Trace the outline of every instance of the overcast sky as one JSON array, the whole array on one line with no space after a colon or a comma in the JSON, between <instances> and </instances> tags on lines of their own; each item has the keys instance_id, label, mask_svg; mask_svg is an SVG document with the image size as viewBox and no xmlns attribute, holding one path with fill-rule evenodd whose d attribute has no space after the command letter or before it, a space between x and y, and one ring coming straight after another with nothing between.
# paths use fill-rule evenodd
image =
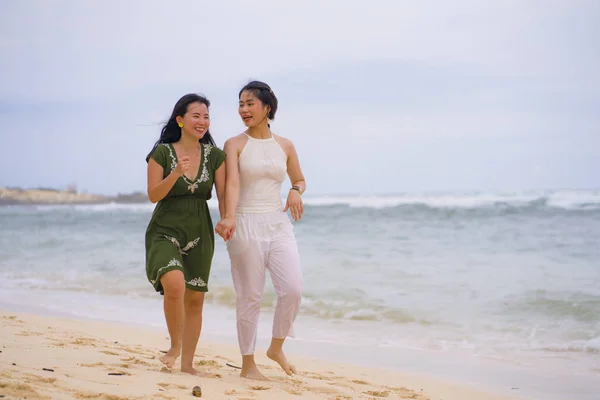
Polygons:
<instances>
[{"instance_id":1,"label":"overcast sky","mask_svg":"<svg viewBox=\"0 0 600 400\"><path fill-rule=\"evenodd\" d=\"M343 0L267 1L217 0L212 1L114 0L108 1L2 0L0 4L0 186L59 187L74 183L82 190L105 194L146 190L146 156L177 99L187 92L204 93L211 101L212 132L218 144L245 129L237 113L237 91L252 78L270 83L281 105L271 129L295 141L311 194L367 194L459 190L507 190L600 187L600 2L593 0L515 0L363 1Z\"/></svg>"}]
</instances>

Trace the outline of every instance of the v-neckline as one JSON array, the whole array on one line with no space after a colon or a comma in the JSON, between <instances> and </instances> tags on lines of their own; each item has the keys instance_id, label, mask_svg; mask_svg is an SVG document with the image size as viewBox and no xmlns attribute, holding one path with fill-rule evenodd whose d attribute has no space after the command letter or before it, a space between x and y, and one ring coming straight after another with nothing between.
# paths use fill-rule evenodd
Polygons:
<instances>
[{"instance_id":1,"label":"v-neckline","mask_svg":"<svg viewBox=\"0 0 600 400\"><path fill-rule=\"evenodd\" d=\"M198 180L199 176L200 176L203 164L202 159L203 161L203 156L204 150L202 144L200 144L199 150L199 164L196 176L192 179L187 176L188 175L182 174L182 178L190 183L192 183ZM170 143L170 147L171 146L177 163L179 163L179 157L173 143Z\"/></svg>"}]
</instances>

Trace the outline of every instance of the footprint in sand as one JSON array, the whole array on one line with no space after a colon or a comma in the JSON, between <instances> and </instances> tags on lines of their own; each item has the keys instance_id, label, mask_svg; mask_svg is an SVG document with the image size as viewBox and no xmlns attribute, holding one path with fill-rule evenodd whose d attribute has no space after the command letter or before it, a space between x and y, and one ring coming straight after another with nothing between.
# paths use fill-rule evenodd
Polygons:
<instances>
[{"instance_id":1,"label":"footprint in sand","mask_svg":"<svg viewBox=\"0 0 600 400\"><path fill-rule=\"evenodd\" d=\"M153 353L149 351L144 351L144 352L133 349L123 346L119 349L115 349L118 351L119 350L127 351L126 352L134 354L142 358L149 360L156 360L157 356Z\"/></svg>"},{"instance_id":2,"label":"footprint in sand","mask_svg":"<svg viewBox=\"0 0 600 400\"><path fill-rule=\"evenodd\" d=\"M143 355L147 355L147 353L133 348L127 347L122 347L121 349L124 351L134 354Z\"/></svg>"},{"instance_id":3,"label":"footprint in sand","mask_svg":"<svg viewBox=\"0 0 600 400\"><path fill-rule=\"evenodd\" d=\"M132 357L125 358L121 358L121 361L123 361L127 363L131 363L131 364L144 366L149 367L154 365L150 363L139 359L135 357L131 356Z\"/></svg>"},{"instance_id":4,"label":"footprint in sand","mask_svg":"<svg viewBox=\"0 0 600 400\"><path fill-rule=\"evenodd\" d=\"M74 397L78 399L99 399L122 400L141 400L145 397L124 397L112 394L98 393L84 391L76 390L70 390ZM172 399L168 397L164 396L163 398ZM160 395L158 395L153 398L160 397Z\"/></svg>"},{"instance_id":5,"label":"footprint in sand","mask_svg":"<svg viewBox=\"0 0 600 400\"><path fill-rule=\"evenodd\" d=\"M120 354L116 352L107 350L103 350L101 351L100 352L107 355L119 356Z\"/></svg>"},{"instance_id":6,"label":"footprint in sand","mask_svg":"<svg viewBox=\"0 0 600 400\"><path fill-rule=\"evenodd\" d=\"M25 331L23 331L14 335L18 336L39 336L43 335L43 333L31 331L23 330Z\"/></svg>"},{"instance_id":7,"label":"footprint in sand","mask_svg":"<svg viewBox=\"0 0 600 400\"><path fill-rule=\"evenodd\" d=\"M238 397L237 400L244 400L242 399L252 400L256 396L254 393L250 392L240 392L234 389L230 389L223 392L227 396L251 396L249 397Z\"/></svg>"},{"instance_id":8,"label":"footprint in sand","mask_svg":"<svg viewBox=\"0 0 600 400\"><path fill-rule=\"evenodd\" d=\"M157 383L157 385L165 389L169 389L173 388L180 389L187 389L186 385L167 383Z\"/></svg>"},{"instance_id":9,"label":"footprint in sand","mask_svg":"<svg viewBox=\"0 0 600 400\"><path fill-rule=\"evenodd\" d=\"M47 378L39 375L28 373L26 373L22 375L26 378L23 380L27 383L40 384L38 383L53 384L58 379L54 378Z\"/></svg>"},{"instance_id":10,"label":"footprint in sand","mask_svg":"<svg viewBox=\"0 0 600 400\"><path fill-rule=\"evenodd\" d=\"M305 373L301 373L301 375L311 379L324 380L329 380L332 378L330 377L326 377L317 373L307 372Z\"/></svg>"},{"instance_id":11,"label":"footprint in sand","mask_svg":"<svg viewBox=\"0 0 600 400\"><path fill-rule=\"evenodd\" d=\"M255 385L248 387L252 390L259 391L268 390L272 388L268 386Z\"/></svg>"},{"instance_id":12,"label":"footprint in sand","mask_svg":"<svg viewBox=\"0 0 600 400\"><path fill-rule=\"evenodd\" d=\"M346 388L352 389L355 387L345 382L328 381L330 382L326 382L330 385Z\"/></svg>"},{"instance_id":13,"label":"footprint in sand","mask_svg":"<svg viewBox=\"0 0 600 400\"><path fill-rule=\"evenodd\" d=\"M306 391L299 388L284 388L284 390L290 394L300 396Z\"/></svg>"},{"instance_id":14,"label":"footprint in sand","mask_svg":"<svg viewBox=\"0 0 600 400\"><path fill-rule=\"evenodd\" d=\"M23 398L38 399L50 399L49 397L40 395L33 387L27 384L23 383L0 382L0 389L3 395L21 399Z\"/></svg>"},{"instance_id":15,"label":"footprint in sand","mask_svg":"<svg viewBox=\"0 0 600 400\"><path fill-rule=\"evenodd\" d=\"M90 338L85 338L81 337L83 338L77 338L72 341L67 344L78 346L99 347L97 345L98 341L94 339Z\"/></svg>"},{"instance_id":16,"label":"footprint in sand","mask_svg":"<svg viewBox=\"0 0 600 400\"><path fill-rule=\"evenodd\" d=\"M307 387L307 382L303 381L303 380L293 376L287 376L285 377L276 377L270 378L279 382L284 385L282 389L293 395L301 395L306 392L311 390Z\"/></svg>"},{"instance_id":17,"label":"footprint in sand","mask_svg":"<svg viewBox=\"0 0 600 400\"><path fill-rule=\"evenodd\" d=\"M86 363L80 364L80 366L87 367L97 367L106 365L102 362L98 362L96 363Z\"/></svg>"},{"instance_id":18,"label":"footprint in sand","mask_svg":"<svg viewBox=\"0 0 600 400\"><path fill-rule=\"evenodd\" d=\"M213 367L222 368L222 366L217 362L213 360L200 360L196 362L196 366L209 366Z\"/></svg>"},{"instance_id":19,"label":"footprint in sand","mask_svg":"<svg viewBox=\"0 0 600 400\"><path fill-rule=\"evenodd\" d=\"M292 384L298 385L302 385L306 384L306 382L299 378L294 376L285 376L281 377L274 377L270 378L270 379L281 382L285 384L291 383Z\"/></svg>"},{"instance_id":20,"label":"footprint in sand","mask_svg":"<svg viewBox=\"0 0 600 400\"><path fill-rule=\"evenodd\" d=\"M64 339L60 339L51 337L46 337L45 339L49 341L51 345L59 347L65 347L67 344Z\"/></svg>"},{"instance_id":21,"label":"footprint in sand","mask_svg":"<svg viewBox=\"0 0 600 400\"><path fill-rule=\"evenodd\" d=\"M367 391L363 393L371 396L383 398L384 397L388 397L389 393L388 391Z\"/></svg>"}]
</instances>

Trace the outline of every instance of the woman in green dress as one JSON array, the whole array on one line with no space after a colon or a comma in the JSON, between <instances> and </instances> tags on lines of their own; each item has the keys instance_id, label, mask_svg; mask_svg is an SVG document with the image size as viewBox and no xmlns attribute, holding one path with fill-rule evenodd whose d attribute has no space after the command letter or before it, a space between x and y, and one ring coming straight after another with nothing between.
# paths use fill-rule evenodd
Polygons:
<instances>
[{"instance_id":1,"label":"woman in green dress","mask_svg":"<svg viewBox=\"0 0 600 400\"><path fill-rule=\"evenodd\" d=\"M157 204L147 228L145 239L147 277L157 291L164 295L164 311L172 346L160 360L170 369L181 354L181 371L195 375L207 375L193 369L193 358L201 330L204 296L207 291L210 271L214 250L214 239L213 226L207 202L215 185L219 204L219 211L224 215L225 167L225 153L217 148L209 132L209 101L204 97L194 94L187 94L177 102L167 123L162 129L160 137L147 157L148 169L148 196L150 201Z\"/></svg>"}]
</instances>

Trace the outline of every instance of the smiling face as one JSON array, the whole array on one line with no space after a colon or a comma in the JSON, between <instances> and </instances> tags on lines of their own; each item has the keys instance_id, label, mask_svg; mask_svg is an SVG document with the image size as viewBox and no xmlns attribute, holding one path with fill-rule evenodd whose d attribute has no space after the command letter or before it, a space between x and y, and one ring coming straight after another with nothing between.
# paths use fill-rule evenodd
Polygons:
<instances>
[{"instance_id":1,"label":"smiling face","mask_svg":"<svg viewBox=\"0 0 600 400\"><path fill-rule=\"evenodd\" d=\"M198 140L202 138L208 130L210 126L210 121L208 108L205 104L198 102L189 103L186 113L182 116L177 116L177 121L179 124L183 124L182 131L182 135L187 135Z\"/></svg>"},{"instance_id":2,"label":"smiling face","mask_svg":"<svg viewBox=\"0 0 600 400\"><path fill-rule=\"evenodd\" d=\"M266 123L269 110L269 107L264 105L256 96L254 92L250 90L245 90L240 95L238 112L244 123L249 128L256 127L262 123Z\"/></svg>"}]
</instances>

